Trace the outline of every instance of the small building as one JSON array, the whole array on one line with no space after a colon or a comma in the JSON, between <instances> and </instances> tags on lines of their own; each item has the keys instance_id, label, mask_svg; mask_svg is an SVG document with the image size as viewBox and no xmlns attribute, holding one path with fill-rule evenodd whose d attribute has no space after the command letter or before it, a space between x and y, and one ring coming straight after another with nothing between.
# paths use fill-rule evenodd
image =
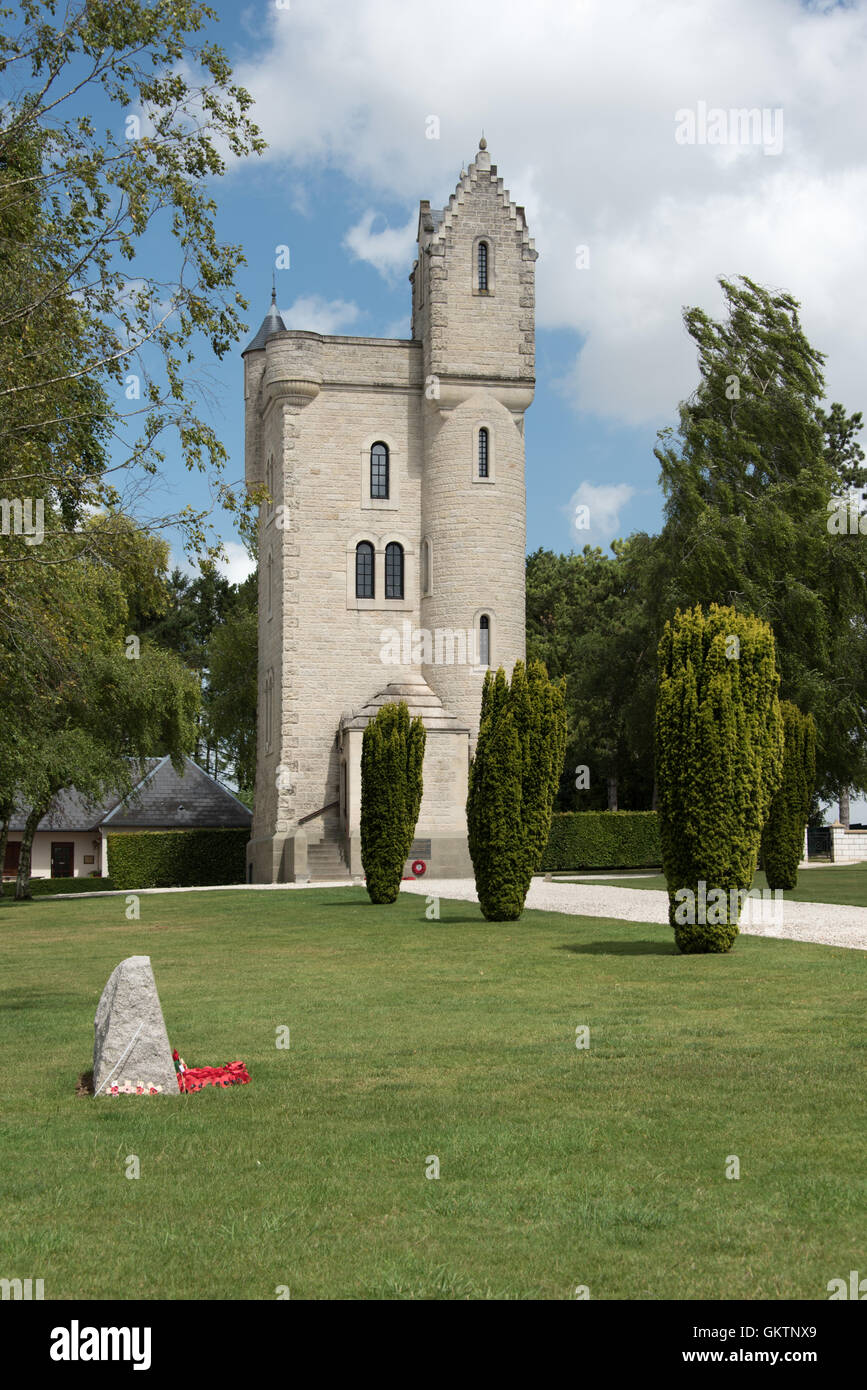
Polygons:
<instances>
[{"instance_id":1,"label":"small building","mask_svg":"<svg viewBox=\"0 0 867 1390\"><path fill-rule=\"evenodd\" d=\"M225 787L189 758L185 758L183 773L177 774L168 756L147 760L146 772L128 795L112 794L95 804L72 787L59 793L35 832L31 860L31 878L107 876L107 833L131 831L250 827L253 813ZM18 810L11 820L3 869L4 878L17 875L21 841L26 819L26 808Z\"/></svg>"}]
</instances>

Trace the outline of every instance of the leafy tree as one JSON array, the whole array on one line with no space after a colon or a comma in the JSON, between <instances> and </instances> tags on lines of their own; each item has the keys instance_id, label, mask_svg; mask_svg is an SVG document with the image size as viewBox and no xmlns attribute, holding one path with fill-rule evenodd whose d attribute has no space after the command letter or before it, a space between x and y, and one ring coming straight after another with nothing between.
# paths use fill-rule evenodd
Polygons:
<instances>
[{"instance_id":1,"label":"leafy tree","mask_svg":"<svg viewBox=\"0 0 867 1390\"><path fill-rule=\"evenodd\" d=\"M421 717L410 720L407 703L401 702L384 704L364 730L361 763L361 852L368 894L373 903L392 904L397 898L405 862L411 850L423 792L422 773L426 735Z\"/></svg>"},{"instance_id":2,"label":"leafy tree","mask_svg":"<svg viewBox=\"0 0 867 1390\"><path fill-rule=\"evenodd\" d=\"M660 835L669 896L669 918L678 948L686 954L729 951L737 934L742 892L750 889L756 866L763 828L782 773L783 738L773 634L765 622L713 604L706 615L700 607L678 614L665 626L659 649L659 687L656 724L656 761L659 790Z\"/></svg>"},{"instance_id":3,"label":"leafy tree","mask_svg":"<svg viewBox=\"0 0 867 1390\"><path fill-rule=\"evenodd\" d=\"M653 729L657 641L649 563L655 541L642 533L613 543L611 556L588 546L580 554L561 556L540 549L527 558L527 642L529 659L543 661L552 677L565 677L569 736L556 805L558 810L616 809L618 801L637 809L651 806L653 791Z\"/></svg>"},{"instance_id":4,"label":"leafy tree","mask_svg":"<svg viewBox=\"0 0 867 1390\"><path fill-rule=\"evenodd\" d=\"M784 729L784 745L781 783L771 803L761 842L762 863L770 888L789 890L797 887L797 869L803 853L804 831L809 818L815 775L815 725L811 716L805 716L790 702L785 701L780 703Z\"/></svg>"},{"instance_id":5,"label":"leafy tree","mask_svg":"<svg viewBox=\"0 0 867 1390\"><path fill-rule=\"evenodd\" d=\"M481 909L487 920L516 920L521 914L533 874L538 873L549 837L553 802L559 780L566 743L566 719L563 682L552 683L543 664L534 661L528 668L516 661L510 685L502 668L486 674L483 686L479 738L470 768L467 811L469 845Z\"/></svg>"},{"instance_id":6,"label":"leafy tree","mask_svg":"<svg viewBox=\"0 0 867 1390\"><path fill-rule=\"evenodd\" d=\"M226 161L265 147L249 117L250 95L233 83L227 57L206 31L216 12L191 0L76 0L59 8L55 0L20 0L17 19L0 33L0 66L7 94L0 107L0 479L4 492L49 499L69 526L86 514L87 503L118 509L126 477L137 493L163 460L163 436L172 429L186 466L209 471L226 506L239 504L233 492L218 480L227 454L202 405L193 366L205 340L221 358L245 328L238 314L247 305L233 285L242 250L218 240L210 182L225 172ZM158 275L141 263L141 245L164 228L175 249L175 264ZM204 545L203 514L185 508L176 518L192 541ZM99 131L91 112L104 103L115 118ZM109 430L114 436L111 471L105 467ZM120 442L124 425L132 431L126 452ZM126 414L114 403L130 399Z\"/></svg>"},{"instance_id":7,"label":"leafy tree","mask_svg":"<svg viewBox=\"0 0 867 1390\"><path fill-rule=\"evenodd\" d=\"M196 676L201 694L195 749L196 760L215 776L222 771L232 771L240 790L250 793L255 782L258 626L257 579L255 572L239 585L231 583L207 560L198 575L190 576L175 568L168 580L168 599L161 613L142 627L143 635L166 650L174 652Z\"/></svg>"},{"instance_id":8,"label":"leafy tree","mask_svg":"<svg viewBox=\"0 0 867 1390\"><path fill-rule=\"evenodd\" d=\"M783 696L814 716L817 728L817 780L822 794L835 797L840 786L867 784L867 705L863 697L865 673L864 614L867 609L867 539L863 536L830 534L828 503L844 481L860 478L860 451L854 438L861 416L848 417L837 403L824 413L823 355L811 346L801 326L798 301L741 277L738 281L720 280L726 303L726 317L718 323L696 307L685 311L685 324L698 348L701 379L695 394L681 405L678 431L663 431L657 450L666 502L658 581L664 613L698 604L723 603L763 618L773 628Z\"/></svg>"},{"instance_id":9,"label":"leafy tree","mask_svg":"<svg viewBox=\"0 0 867 1390\"><path fill-rule=\"evenodd\" d=\"M135 530L128 518L100 516L88 521L86 542L60 566L31 563L19 571L19 584L26 592L26 608L35 624L21 642L15 629L0 639L0 809L6 831L12 806L27 806L15 896L28 896L33 833L59 791L71 785L95 803L109 791L126 792L158 745L171 754L177 765L192 746L198 697L195 681L176 658L147 644L129 642L129 616L132 605L158 607L168 551L166 544ZM44 545L50 553L56 545L66 552L72 542L57 517L52 516ZM101 562L98 533L109 527L117 543L112 563Z\"/></svg>"},{"instance_id":10,"label":"leafy tree","mask_svg":"<svg viewBox=\"0 0 867 1390\"><path fill-rule=\"evenodd\" d=\"M258 647L258 592L257 577L255 573L236 589L233 602L224 621L213 628L207 648L207 684L203 694L208 724L216 745L233 770L241 797L251 803L255 780L257 747Z\"/></svg>"}]
</instances>

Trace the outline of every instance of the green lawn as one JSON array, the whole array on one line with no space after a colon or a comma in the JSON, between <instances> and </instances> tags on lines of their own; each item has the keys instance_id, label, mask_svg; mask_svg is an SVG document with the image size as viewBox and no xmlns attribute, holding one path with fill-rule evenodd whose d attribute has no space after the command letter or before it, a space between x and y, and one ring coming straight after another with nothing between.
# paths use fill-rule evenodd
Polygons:
<instances>
[{"instance_id":1,"label":"green lawn","mask_svg":"<svg viewBox=\"0 0 867 1390\"><path fill-rule=\"evenodd\" d=\"M867 862L852 865L824 866L799 871L797 888L786 892L783 897L800 902L818 902L867 907ZM623 874L604 879L594 878L593 883L599 886L631 887L637 889L666 890L666 881L664 875L643 871L651 876L639 877L641 871L631 874ZM753 888L767 888L766 876L759 870L753 881ZM559 881L584 882L587 876L576 875Z\"/></svg>"},{"instance_id":2,"label":"green lawn","mask_svg":"<svg viewBox=\"0 0 867 1390\"><path fill-rule=\"evenodd\" d=\"M3 1002L0 1274L45 1279L45 1298L272 1298L285 1285L293 1298L569 1298L582 1283L594 1298L827 1298L827 1281L864 1265L867 1199L863 1166L864 957L857 951L742 936L730 956L678 956L667 928L529 912L519 924L486 924L475 906L443 901L441 922L425 919L425 898L405 894L393 908L373 908L362 889L143 896L139 923L125 920L123 898L0 906ZM93 1015L101 989L117 961L135 952L151 955L172 1042L191 1065L245 1060L251 1085L169 1099L76 1097L75 1080L91 1061ZM575 1049L576 1025L590 1025L590 1050ZM125 1178L127 1155L140 1158L141 1179ZM729 1154L740 1159L740 1181L724 1177ZM291 1048L274 1046L279 1026L291 1028ZM424 1177L430 1155L440 1160L440 1180Z\"/></svg>"}]
</instances>

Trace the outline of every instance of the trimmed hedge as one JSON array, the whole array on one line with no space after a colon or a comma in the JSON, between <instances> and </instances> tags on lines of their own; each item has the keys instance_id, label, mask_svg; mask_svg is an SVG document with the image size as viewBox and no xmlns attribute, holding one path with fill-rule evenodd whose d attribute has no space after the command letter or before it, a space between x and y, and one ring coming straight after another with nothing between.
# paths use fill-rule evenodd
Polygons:
<instances>
[{"instance_id":1,"label":"trimmed hedge","mask_svg":"<svg viewBox=\"0 0 867 1390\"><path fill-rule=\"evenodd\" d=\"M246 871L246 849L250 836L249 828L116 832L107 836L109 875L116 889L131 890L155 887L182 887L244 883Z\"/></svg>"},{"instance_id":2,"label":"trimmed hedge","mask_svg":"<svg viewBox=\"0 0 867 1390\"><path fill-rule=\"evenodd\" d=\"M543 872L556 872L580 869L658 867L663 862L657 815L655 811L591 811L581 812L555 813L552 818L551 831L542 864Z\"/></svg>"}]
</instances>

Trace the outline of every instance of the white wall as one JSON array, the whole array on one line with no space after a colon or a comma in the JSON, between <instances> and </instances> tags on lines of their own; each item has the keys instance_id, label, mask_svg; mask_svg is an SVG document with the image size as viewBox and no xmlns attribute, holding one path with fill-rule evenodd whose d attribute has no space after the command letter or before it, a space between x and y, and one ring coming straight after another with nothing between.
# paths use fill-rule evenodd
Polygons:
<instances>
[{"instance_id":1,"label":"white wall","mask_svg":"<svg viewBox=\"0 0 867 1390\"><path fill-rule=\"evenodd\" d=\"M105 843L99 831L71 832L60 830L36 831L33 842L31 860L31 877L50 878L51 868L51 842L74 843L74 862L73 877L89 877L94 871L107 874ZM9 832L9 842L21 842L22 836L20 832ZM93 856L95 863L84 864L84 855ZM94 842L99 838L100 848L94 848Z\"/></svg>"}]
</instances>

